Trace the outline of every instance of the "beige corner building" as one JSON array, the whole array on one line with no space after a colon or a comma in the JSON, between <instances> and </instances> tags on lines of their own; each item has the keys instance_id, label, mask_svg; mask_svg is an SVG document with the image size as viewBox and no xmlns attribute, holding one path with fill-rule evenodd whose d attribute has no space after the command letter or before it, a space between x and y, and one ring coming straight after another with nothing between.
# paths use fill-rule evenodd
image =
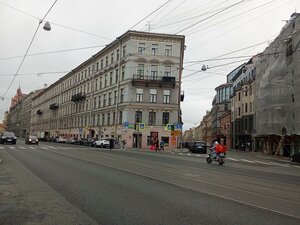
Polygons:
<instances>
[{"instance_id":1,"label":"beige corner building","mask_svg":"<svg viewBox=\"0 0 300 225\"><path fill-rule=\"evenodd\" d=\"M93 137L98 138L121 138L126 140L128 147L147 147L157 140L164 140L166 147L175 147L179 141L178 132L171 132L171 128L180 129L181 119L181 113L180 104L183 99L181 92L181 77L185 44L185 36L141 32L133 31L128 31L70 72L47 88L32 100L31 131L37 134L42 133L49 137L54 136L61 136L83 138Z\"/></svg>"}]
</instances>

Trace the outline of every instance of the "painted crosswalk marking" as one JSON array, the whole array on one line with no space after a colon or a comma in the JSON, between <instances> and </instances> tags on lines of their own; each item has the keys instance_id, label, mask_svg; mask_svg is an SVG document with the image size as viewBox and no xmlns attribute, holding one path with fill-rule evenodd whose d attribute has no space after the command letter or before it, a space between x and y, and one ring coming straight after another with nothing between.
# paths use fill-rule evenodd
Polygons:
<instances>
[{"instance_id":1,"label":"painted crosswalk marking","mask_svg":"<svg viewBox=\"0 0 300 225\"><path fill-rule=\"evenodd\" d=\"M260 164L268 165L272 165L269 163L261 161L255 160L253 161Z\"/></svg>"},{"instance_id":2,"label":"painted crosswalk marking","mask_svg":"<svg viewBox=\"0 0 300 225\"><path fill-rule=\"evenodd\" d=\"M294 165L293 166L293 167L300 168L300 166Z\"/></svg>"},{"instance_id":3,"label":"painted crosswalk marking","mask_svg":"<svg viewBox=\"0 0 300 225\"><path fill-rule=\"evenodd\" d=\"M43 149L48 149L48 147L40 147Z\"/></svg>"},{"instance_id":4,"label":"painted crosswalk marking","mask_svg":"<svg viewBox=\"0 0 300 225\"><path fill-rule=\"evenodd\" d=\"M272 162L270 162L270 164L275 165L286 167L290 167L289 166L288 164L283 164Z\"/></svg>"},{"instance_id":5,"label":"painted crosswalk marking","mask_svg":"<svg viewBox=\"0 0 300 225\"><path fill-rule=\"evenodd\" d=\"M28 147L31 149L37 149L34 147Z\"/></svg>"},{"instance_id":6,"label":"painted crosswalk marking","mask_svg":"<svg viewBox=\"0 0 300 225\"><path fill-rule=\"evenodd\" d=\"M10 149L15 149L15 147L10 147Z\"/></svg>"},{"instance_id":7,"label":"painted crosswalk marking","mask_svg":"<svg viewBox=\"0 0 300 225\"><path fill-rule=\"evenodd\" d=\"M187 155L189 156L193 156L192 155L188 153Z\"/></svg>"},{"instance_id":8,"label":"painted crosswalk marking","mask_svg":"<svg viewBox=\"0 0 300 225\"><path fill-rule=\"evenodd\" d=\"M25 149L25 147L20 146L21 149Z\"/></svg>"},{"instance_id":9,"label":"painted crosswalk marking","mask_svg":"<svg viewBox=\"0 0 300 225\"><path fill-rule=\"evenodd\" d=\"M234 161L240 161L234 158L230 158L230 157L227 159Z\"/></svg>"},{"instance_id":10,"label":"painted crosswalk marking","mask_svg":"<svg viewBox=\"0 0 300 225\"><path fill-rule=\"evenodd\" d=\"M249 160L243 159L241 159L241 161L248 162L248 163L252 163L253 165L254 162Z\"/></svg>"},{"instance_id":11,"label":"painted crosswalk marking","mask_svg":"<svg viewBox=\"0 0 300 225\"><path fill-rule=\"evenodd\" d=\"M0 146L0 149L4 149L4 147Z\"/></svg>"}]
</instances>

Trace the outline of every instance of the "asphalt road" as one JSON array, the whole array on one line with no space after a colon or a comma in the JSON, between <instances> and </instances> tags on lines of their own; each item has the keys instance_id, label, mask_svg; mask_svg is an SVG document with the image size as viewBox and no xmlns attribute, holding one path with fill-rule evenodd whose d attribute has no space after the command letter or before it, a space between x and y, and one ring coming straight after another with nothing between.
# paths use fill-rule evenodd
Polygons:
<instances>
[{"instance_id":1,"label":"asphalt road","mask_svg":"<svg viewBox=\"0 0 300 225\"><path fill-rule=\"evenodd\" d=\"M160 152L139 152L98 149L87 147L53 143L42 143L38 146L29 146L19 142L16 146L12 145L0 145L0 225L21 224L53 224L74 225L78 224L129 225L154 225L159 224L164 225L229 224L233 225L246 224L281 225L300 224L300 166L253 159L248 157L243 160L228 160L224 166L214 164L208 165L203 156L194 154L183 154Z\"/></svg>"}]
</instances>

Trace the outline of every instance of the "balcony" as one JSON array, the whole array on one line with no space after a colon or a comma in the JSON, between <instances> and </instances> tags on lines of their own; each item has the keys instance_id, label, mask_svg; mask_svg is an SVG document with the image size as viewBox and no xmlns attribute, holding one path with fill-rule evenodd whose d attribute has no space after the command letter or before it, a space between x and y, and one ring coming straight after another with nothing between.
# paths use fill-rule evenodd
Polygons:
<instances>
[{"instance_id":1,"label":"balcony","mask_svg":"<svg viewBox=\"0 0 300 225\"><path fill-rule=\"evenodd\" d=\"M154 87L161 87L170 88L174 88L176 84L176 80L175 77L170 77L164 76L160 77L141 75L133 75L132 84L133 86L137 86Z\"/></svg>"},{"instance_id":2,"label":"balcony","mask_svg":"<svg viewBox=\"0 0 300 225\"><path fill-rule=\"evenodd\" d=\"M71 97L71 101L76 102L80 101L85 100L86 96L86 93L82 92L75 94Z\"/></svg>"},{"instance_id":3,"label":"balcony","mask_svg":"<svg viewBox=\"0 0 300 225\"><path fill-rule=\"evenodd\" d=\"M54 103L49 106L49 107L51 110L55 110L59 108L59 104L58 103Z\"/></svg>"},{"instance_id":4,"label":"balcony","mask_svg":"<svg viewBox=\"0 0 300 225\"><path fill-rule=\"evenodd\" d=\"M43 114L42 110L37 110L36 114L41 115Z\"/></svg>"}]
</instances>

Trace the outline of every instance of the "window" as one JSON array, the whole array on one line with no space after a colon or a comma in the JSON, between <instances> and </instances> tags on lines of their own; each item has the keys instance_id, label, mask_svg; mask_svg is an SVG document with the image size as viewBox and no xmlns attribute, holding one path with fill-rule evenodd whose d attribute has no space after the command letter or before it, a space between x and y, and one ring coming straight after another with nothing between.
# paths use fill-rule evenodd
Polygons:
<instances>
[{"instance_id":1,"label":"window","mask_svg":"<svg viewBox=\"0 0 300 225\"><path fill-rule=\"evenodd\" d=\"M113 79L113 72L110 72L110 79L109 77L110 81L110 86L111 86L113 82L112 83Z\"/></svg>"},{"instance_id":2,"label":"window","mask_svg":"<svg viewBox=\"0 0 300 225\"><path fill-rule=\"evenodd\" d=\"M135 123L141 123L142 121L142 111L136 111L135 114Z\"/></svg>"},{"instance_id":3,"label":"window","mask_svg":"<svg viewBox=\"0 0 300 225\"><path fill-rule=\"evenodd\" d=\"M121 125L123 122L123 112L121 110L119 113L119 124Z\"/></svg>"},{"instance_id":4,"label":"window","mask_svg":"<svg viewBox=\"0 0 300 225\"><path fill-rule=\"evenodd\" d=\"M249 92L250 97L252 94L252 85L250 85Z\"/></svg>"},{"instance_id":5,"label":"window","mask_svg":"<svg viewBox=\"0 0 300 225\"><path fill-rule=\"evenodd\" d=\"M117 91L114 91L114 106L117 102Z\"/></svg>"},{"instance_id":6,"label":"window","mask_svg":"<svg viewBox=\"0 0 300 225\"><path fill-rule=\"evenodd\" d=\"M151 125L155 125L156 123L156 112L149 112L149 119L148 124Z\"/></svg>"},{"instance_id":7,"label":"window","mask_svg":"<svg viewBox=\"0 0 300 225\"><path fill-rule=\"evenodd\" d=\"M117 50L117 55L115 56L117 56L116 60L118 61L120 57L120 50Z\"/></svg>"},{"instance_id":8,"label":"window","mask_svg":"<svg viewBox=\"0 0 300 225\"><path fill-rule=\"evenodd\" d=\"M107 86L107 74L105 76L104 85L105 89Z\"/></svg>"},{"instance_id":9,"label":"window","mask_svg":"<svg viewBox=\"0 0 300 225\"><path fill-rule=\"evenodd\" d=\"M108 56L106 56L105 62L105 66L108 66Z\"/></svg>"},{"instance_id":10,"label":"window","mask_svg":"<svg viewBox=\"0 0 300 225\"><path fill-rule=\"evenodd\" d=\"M158 74L158 65L151 65L151 79L153 80L157 80Z\"/></svg>"},{"instance_id":11,"label":"window","mask_svg":"<svg viewBox=\"0 0 300 225\"><path fill-rule=\"evenodd\" d=\"M166 104L170 104L170 90L164 90L163 93L163 103Z\"/></svg>"},{"instance_id":12,"label":"window","mask_svg":"<svg viewBox=\"0 0 300 225\"><path fill-rule=\"evenodd\" d=\"M150 89L150 103L156 103L157 101L157 90L155 89Z\"/></svg>"},{"instance_id":13,"label":"window","mask_svg":"<svg viewBox=\"0 0 300 225\"><path fill-rule=\"evenodd\" d=\"M100 68L103 69L103 59L102 59L100 64Z\"/></svg>"},{"instance_id":14,"label":"window","mask_svg":"<svg viewBox=\"0 0 300 225\"><path fill-rule=\"evenodd\" d=\"M125 66L123 66L122 69L122 75L120 76L122 76L121 80L124 81L125 77Z\"/></svg>"},{"instance_id":15,"label":"window","mask_svg":"<svg viewBox=\"0 0 300 225\"><path fill-rule=\"evenodd\" d=\"M143 89L136 89L136 102L143 102Z\"/></svg>"},{"instance_id":16,"label":"window","mask_svg":"<svg viewBox=\"0 0 300 225\"><path fill-rule=\"evenodd\" d=\"M240 101L240 91L238 94L238 101Z\"/></svg>"},{"instance_id":17,"label":"window","mask_svg":"<svg viewBox=\"0 0 300 225\"><path fill-rule=\"evenodd\" d=\"M141 54L145 54L145 43L139 43L138 46L138 54L143 55Z\"/></svg>"},{"instance_id":18,"label":"window","mask_svg":"<svg viewBox=\"0 0 300 225\"><path fill-rule=\"evenodd\" d=\"M104 94L103 97L103 107L107 106L106 105L106 94Z\"/></svg>"},{"instance_id":19,"label":"window","mask_svg":"<svg viewBox=\"0 0 300 225\"><path fill-rule=\"evenodd\" d=\"M122 50L122 54L124 58L126 54L126 46L127 45L123 46Z\"/></svg>"},{"instance_id":20,"label":"window","mask_svg":"<svg viewBox=\"0 0 300 225\"><path fill-rule=\"evenodd\" d=\"M250 102L250 112L252 112L252 102Z\"/></svg>"},{"instance_id":21,"label":"window","mask_svg":"<svg viewBox=\"0 0 300 225\"><path fill-rule=\"evenodd\" d=\"M105 114L102 114L102 124L100 125L104 126L105 124Z\"/></svg>"},{"instance_id":22,"label":"window","mask_svg":"<svg viewBox=\"0 0 300 225\"><path fill-rule=\"evenodd\" d=\"M238 115L239 117L241 112L240 107L238 107Z\"/></svg>"},{"instance_id":23,"label":"window","mask_svg":"<svg viewBox=\"0 0 300 225\"><path fill-rule=\"evenodd\" d=\"M247 113L248 109L248 105L249 104L245 103L245 113Z\"/></svg>"},{"instance_id":24,"label":"window","mask_svg":"<svg viewBox=\"0 0 300 225\"><path fill-rule=\"evenodd\" d=\"M169 76L167 77L171 76L171 66L165 66L164 76Z\"/></svg>"},{"instance_id":25,"label":"window","mask_svg":"<svg viewBox=\"0 0 300 225\"><path fill-rule=\"evenodd\" d=\"M111 53L111 65L114 61L114 53Z\"/></svg>"},{"instance_id":26,"label":"window","mask_svg":"<svg viewBox=\"0 0 300 225\"><path fill-rule=\"evenodd\" d=\"M166 45L165 48L165 56L172 56L172 45Z\"/></svg>"},{"instance_id":27,"label":"window","mask_svg":"<svg viewBox=\"0 0 300 225\"><path fill-rule=\"evenodd\" d=\"M124 89L121 89L120 92L120 103L123 103L124 99Z\"/></svg>"},{"instance_id":28,"label":"window","mask_svg":"<svg viewBox=\"0 0 300 225\"><path fill-rule=\"evenodd\" d=\"M97 87L98 83L98 79L95 79L95 89L97 92L98 89L98 85Z\"/></svg>"},{"instance_id":29,"label":"window","mask_svg":"<svg viewBox=\"0 0 300 225\"><path fill-rule=\"evenodd\" d=\"M94 97L94 109L96 109L97 103L97 97Z\"/></svg>"},{"instance_id":30,"label":"window","mask_svg":"<svg viewBox=\"0 0 300 225\"><path fill-rule=\"evenodd\" d=\"M98 108L102 107L101 106L101 94L98 99Z\"/></svg>"},{"instance_id":31,"label":"window","mask_svg":"<svg viewBox=\"0 0 300 225\"><path fill-rule=\"evenodd\" d=\"M119 77L118 79L119 74L119 70L117 69L116 68L115 75L115 83L118 83L118 81Z\"/></svg>"},{"instance_id":32,"label":"window","mask_svg":"<svg viewBox=\"0 0 300 225\"><path fill-rule=\"evenodd\" d=\"M107 116L107 125L110 125L110 113L108 113Z\"/></svg>"},{"instance_id":33,"label":"window","mask_svg":"<svg viewBox=\"0 0 300 225\"><path fill-rule=\"evenodd\" d=\"M158 44L152 44L152 50L151 48L152 54L153 55L157 55L158 53Z\"/></svg>"},{"instance_id":34,"label":"window","mask_svg":"<svg viewBox=\"0 0 300 225\"><path fill-rule=\"evenodd\" d=\"M139 79L143 79L144 77L144 64L138 64L137 74L137 78Z\"/></svg>"},{"instance_id":35,"label":"window","mask_svg":"<svg viewBox=\"0 0 300 225\"><path fill-rule=\"evenodd\" d=\"M168 124L169 122L169 112L163 112L162 119L162 125L164 125L164 126Z\"/></svg>"},{"instance_id":36,"label":"window","mask_svg":"<svg viewBox=\"0 0 300 225\"><path fill-rule=\"evenodd\" d=\"M112 105L111 104L112 96L111 94L113 93L109 92L108 99L108 106Z\"/></svg>"},{"instance_id":37,"label":"window","mask_svg":"<svg viewBox=\"0 0 300 225\"><path fill-rule=\"evenodd\" d=\"M97 126L100 125L100 115L98 113L97 118L97 125L96 123Z\"/></svg>"},{"instance_id":38,"label":"window","mask_svg":"<svg viewBox=\"0 0 300 225\"><path fill-rule=\"evenodd\" d=\"M98 72L99 68L99 62L97 62L96 65L96 69Z\"/></svg>"}]
</instances>

